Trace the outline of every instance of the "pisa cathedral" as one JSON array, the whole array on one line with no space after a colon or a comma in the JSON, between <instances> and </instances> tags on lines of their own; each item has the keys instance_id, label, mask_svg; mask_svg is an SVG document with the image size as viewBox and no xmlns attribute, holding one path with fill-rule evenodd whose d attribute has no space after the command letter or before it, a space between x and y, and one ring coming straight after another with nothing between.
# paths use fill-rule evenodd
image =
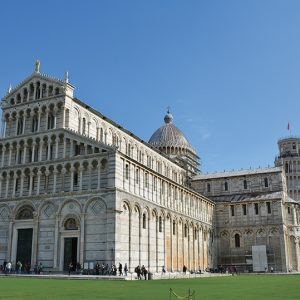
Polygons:
<instances>
[{"instance_id":1,"label":"pisa cathedral","mask_svg":"<svg viewBox=\"0 0 300 300\"><path fill-rule=\"evenodd\" d=\"M0 261L22 262L34 265L41 262L50 271L64 271L70 262L86 265L98 262L112 264L127 263L131 272L138 265L145 265L151 272L161 272L163 266L170 272L182 271L184 264L191 272L200 269L234 266L243 272L260 271L273 267L277 271L300 271L299 234L299 204L297 179L300 183L300 139L290 138L278 141L280 153L273 168L219 173L203 175L199 170L199 156L184 135L173 123L173 116L168 112L164 119L164 125L157 129L147 142L95 110L74 96L74 86L69 83L68 76L61 80L42 74L38 62L34 73L6 94L2 100L3 120L3 136L0 141Z\"/></svg>"}]
</instances>

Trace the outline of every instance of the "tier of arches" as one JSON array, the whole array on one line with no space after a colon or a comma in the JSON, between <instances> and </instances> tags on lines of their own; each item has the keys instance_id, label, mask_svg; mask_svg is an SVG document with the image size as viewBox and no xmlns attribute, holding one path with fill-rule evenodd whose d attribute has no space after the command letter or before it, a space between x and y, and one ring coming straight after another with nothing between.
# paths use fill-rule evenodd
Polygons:
<instances>
[{"instance_id":1,"label":"tier of arches","mask_svg":"<svg viewBox=\"0 0 300 300\"><path fill-rule=\"evenodd\" d=\"M31 201L29 200L21 201L15 206L4 204L0 205L0 220L1 228L7 231L6 235L7 241L1 240L0 243L1 255L5 257L9 261L16 263L16 250L18 242L18 229L27 228L33 228L32 245L32 266L37 262L43 262L44 266L48 268L59 268L62 272L64 261L63 243L64 237L75 236L79 239L77 260L81 263L89 259L88 257L90 250L88 245L97 238L99 242L106 243L107 206L106 201L100 197L96 196L92 196L82 202L72 198L67 199L63 201L47 200L39 205L39 201ZM50 237L46 240L44 239L45 234ZM97 231L97 236L90 236ZM44 251L39 251L40 247L43 247ZM3 253L4 249L7 252ZM47 246L45 249L45 242ZM45 250L47 253L45 257Z\"/></svg>"},{"instance_id":2,"label":"tier of arches","mask_svg":"<svg viewBox=\"0 0 300 300\"><path fill-rule=\"evenodd\" d=\"M54 132L50 134L39 134L32 137L21 137L17 139L3 141L0 145L0 153L1 167L6 166L15 166L15 165L31 163L71 157L82 155L88 155L98 153L100 153L100 148L89 143L80 142L70 134L58 132Z\"/></svg>"},{"instance_id":3,"label":"tier of arches","mask_svg":"<svg viewBox=\"0 0 300 300\"><path fill-rule=\"evenodd\" d=\"M51 83L41 80L34 80L30 82L29 82L24 86L23 86L21 90L15 93L9 98L9 102L7 102L11 105L14 105L22 103L27 103L27 102L36 100L50 97L59 95L64 92L64 91L63 87L56 84Z\"/></svg>"},{"instance_id":4,"label":"tier of arches","mask_svg":"<svg viewBox=\"0 0 300 300\"><path fill-rule=\"evenodd\" d=\"M107 158L99 157L101 158L94 158L78 161L66 161L62 164L50 164L46 166L40 166L28 167L20 169L4 170L0 172L0 197L3 198L28 196L62 192L87 191L91 191L106 187L108 183L108 179L107 175L108 171L108 162Z\"/></svg>"},{"instance_id":5,"label":"tier of arches","mask_svg":"<svg viewBox=\"0 0 300 300\"><path fill-rule=\"evenodd\" d=\"M27 200L23 200L19 202L14 206L9 205L6 203L2 203L0 206L0 221L11 221L24 220L44 218L56 218L57 216L61 216L59 226L65 227L65 223L69 216L70 217L75 218L76 224L78 226L80 226L81 219L83 214L92 213L93 215L106 214L107 209L107 205L105 200L98 196L91 196L83 203L73 198L69 198L65 200L59 202L51 200L47 200L40 205L35 201ZM94 207L97 202L97 209ZM51 212L49 212L49 208L51 208Z\"/></svg>"},{"instance_id":6,"label":"tier of arches","mask_svg":"<svg viewBox=\"0 0 300 300\"><path fill-rule=\"evenodd\" d=\"M54 129L58 127L58 119L65 119L65 112L62 101L55 102L51 101L41 103L37 103L34 105L26 107L23 106L19 108L12 110L5 110L3 114L3 136L6 137L16 136L43 131Z\"/></svg>"}]
</instances>

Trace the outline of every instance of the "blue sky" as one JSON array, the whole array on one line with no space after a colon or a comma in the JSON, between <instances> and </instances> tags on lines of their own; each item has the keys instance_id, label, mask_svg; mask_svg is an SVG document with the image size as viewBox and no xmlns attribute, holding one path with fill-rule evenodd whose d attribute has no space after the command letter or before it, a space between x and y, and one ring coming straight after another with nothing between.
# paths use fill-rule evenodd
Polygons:
<instances>
[{"instance_id":1,"label":"blue sky","mask_svg":"<svg viewBox=\"0 0 300 300\"><path fill-rule=\"evenodd\" d=\"M0 93L4 96L10 83L14 86L33 72L36 58L41 59L41 72L63 78L65 70L69 71L71 83L77 87L74 95L147 141L154 131L162 125L167 106L171 107L175 125L181 129L202 158L202 172L209 172L272 165L277 151L277 139L290 134L287 130L287 123L291 123L293 136L300 133L300 1L284 0L190 1L162 0L112 1L20 1L11 0L0 2Z\"/></svg>"}]
</instances>

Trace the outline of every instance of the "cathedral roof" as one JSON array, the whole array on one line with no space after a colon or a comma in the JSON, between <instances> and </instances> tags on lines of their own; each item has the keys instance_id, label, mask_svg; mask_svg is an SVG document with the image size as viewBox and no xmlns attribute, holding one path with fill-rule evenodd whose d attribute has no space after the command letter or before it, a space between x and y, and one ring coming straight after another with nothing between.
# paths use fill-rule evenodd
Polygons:
<instances>
[{"instance_id":1,"label":"cathedral roof","mask_svg":"<svg viewBox=\"0 0 300 300\"><path fill-rule=\"evenodd\" d=\"M193 180L204 180L222 178L234 177L243 176L272 173L281 172L283 168L279 167L267 167L269 168L249 169L233 171L221 172L205 174L200 174L194 177Z\"/></svg>"},{"instance_id":2,"label":"cathedral roof","mask_svg":"<svg viewBox=\"0 0 300 300\"><path fill-rule=\"evenodd\" d=\"M257 196L255 193L245 194L225 195L213 197L213 200L217 202L246 202L263 201L272 200L283 199L284 197L284 192L282 191L276 191L278 192L263 193L259 193Z\"/></svg>"},{"instance_id":3,"label":"cathedral roof","mask_svg":"<svg viewBox=\"0 0 300 300\"><path fill-rule=\"evenodd\" d=\"M173 115L168 112L165 116L164 118L165 124L155 131L149 140L149 144L157 148L163 148L172 147L183 148L188 149L195 153L195 151L184 135L181 130L176 127L173 123Z\"/></svg>"}]
</instances>

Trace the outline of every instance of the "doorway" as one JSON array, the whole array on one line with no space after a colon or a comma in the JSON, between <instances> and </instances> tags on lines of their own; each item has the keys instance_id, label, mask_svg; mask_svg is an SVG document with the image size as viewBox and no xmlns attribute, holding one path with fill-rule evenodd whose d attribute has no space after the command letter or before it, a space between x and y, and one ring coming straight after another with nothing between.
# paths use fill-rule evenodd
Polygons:
<instances>
[{"instance_id":1,"label":"doorway","mask_svg":"<svg viewBox=\"0 0 300 300\"><path fill-rule=\"evenodd\" d=\"M20 261L23 265L27 264L31 265L32 247L32 242L33 230L32 228L28 228L26 229L18 229L18 233L17 248L16 262Z\"/></svg>"},{"instance_id":2,"label":"doorway","mask_svg":"<svg viewBox=\"0 0 300 300\"><path fill-rule=\"evenodd\" d=\"M78 238L76 237L72 237L68 238L64 238L64 269L66 272L71 261L73 266L72 271L75 271L76 269L77 257L77 248Z\"/></svg>"}]
</instances>

